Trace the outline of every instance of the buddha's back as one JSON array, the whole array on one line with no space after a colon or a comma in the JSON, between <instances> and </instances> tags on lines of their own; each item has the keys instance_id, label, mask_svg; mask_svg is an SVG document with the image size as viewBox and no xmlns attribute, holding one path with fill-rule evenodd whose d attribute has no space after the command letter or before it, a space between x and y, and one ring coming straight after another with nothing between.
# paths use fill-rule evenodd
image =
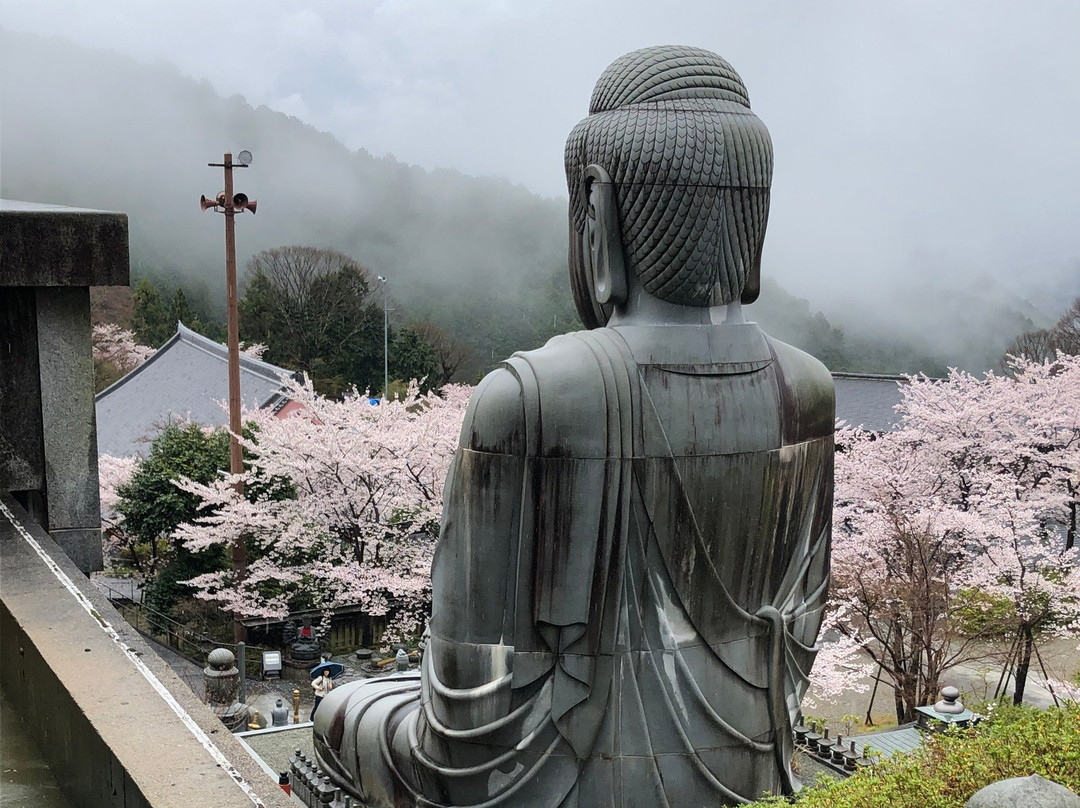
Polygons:
<instances>
[{"instance_id":1,"label":"buddha's back","mask_svg":"<svg viewBox=\"0 0 1080 808\"><path fill-rule=\"evenodd\" d=\"M433 610L421 674L349 685L331 693L315 718L316 752L335 780L374 808L429 805L543 808L722 805L793 791L791 728L805 690L827 588L832 476L833 391L830 375L815 359L767 337L741 313L757 296L772 169L771 141L734 69L717 55L696 48L666 47L630 52L607 68L595 87L588 116L569 135L565 157L569 191L571 286L586 330L554 338L541 349L514 355L484 379L472 398L446 489L443 522L432 572Z\"/></svg>"}]
</instances>

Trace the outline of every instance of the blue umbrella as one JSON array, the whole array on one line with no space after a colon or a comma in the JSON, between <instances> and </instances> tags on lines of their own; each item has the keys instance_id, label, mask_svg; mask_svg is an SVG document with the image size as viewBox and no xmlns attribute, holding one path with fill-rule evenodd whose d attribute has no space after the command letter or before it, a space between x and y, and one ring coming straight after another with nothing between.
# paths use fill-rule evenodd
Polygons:
<instances>
[{"instance_id":1,"label":"blue umbrella","mask_svg":"<svg viewBox=\"0 0 1080 808\"><path fill-rule=\"evenodd\" d=\"M344 673L345 668L343 664L335 662L324 662L311 669L309 677L313 680L317 677L322 675L324 670L329 672L332 679L336 678Z\"/></svg>"}]
</instances>

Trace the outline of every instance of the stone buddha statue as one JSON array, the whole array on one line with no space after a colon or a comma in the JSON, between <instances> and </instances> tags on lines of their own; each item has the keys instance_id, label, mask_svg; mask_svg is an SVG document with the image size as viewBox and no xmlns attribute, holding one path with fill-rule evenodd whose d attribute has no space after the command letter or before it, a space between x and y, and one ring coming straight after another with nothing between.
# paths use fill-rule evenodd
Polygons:
<instances>
[{"instance_id":1,"label":"stone buddha statue","mask_svg":"<svg viewBox=\"0 0 1080 808\"><path fill-rule=\"evenodd\" d=\"M323 700L314 727L318 759L340 785L370 806L608 807L724 805L793 791L791 727L807 684L828 583L834 414L832 377L815 358L766 336L742 311L757 295L773 165L767 129L751 111L744 83L727 62L706 50L662 46L627 53L603 72L592 95L589 115L568 136L565 159L570 195L570 280L586 330L554 338L538 350L516 354L483 379L470 401L448 482L441 533L432 570L433 608L421 671L339 687Z\"/></svg>"}]
</instances>

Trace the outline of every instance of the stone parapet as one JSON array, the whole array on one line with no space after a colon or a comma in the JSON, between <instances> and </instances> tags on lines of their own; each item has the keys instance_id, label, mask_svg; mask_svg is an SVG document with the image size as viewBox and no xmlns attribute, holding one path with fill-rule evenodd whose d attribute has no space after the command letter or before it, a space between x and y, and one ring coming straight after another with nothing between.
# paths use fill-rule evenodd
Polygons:
<instances>
[{"instance_id":1,"label":"stone parapet","mask_svg":"<svg viewBox=\"0 0 1080 808\"><path fill-rule=\"evenodd\" d=\"M0 456L0 491L13 492L35 520L45 527L85 574L102 568L90 308L90 286L127 284L129 279L127 215L0 199Z\"/></svg>"},{"instance_id":2,"label":"stone parapet","mask_svg":"<svg viewBox=\"0 0 1080 808\"><path fill-rule=\"evenodd\" d=\"M129 284L128 223L126 214L0 199L0 263L3 267L3 285L33 287L79 287L125 285Z\"/></svg>"},{"instance_id":3,"label":"stone parapet","mask_svg":"<svg viewBox=\"0 0 1080 808\"><path fill-rule=\"evenodd\" d=\"M22 716L74 805L119 808L252 808L286 808L290 800L165 663L149 647L11 496L0 492L0 688Z\"/></svg>"}]
</instances>

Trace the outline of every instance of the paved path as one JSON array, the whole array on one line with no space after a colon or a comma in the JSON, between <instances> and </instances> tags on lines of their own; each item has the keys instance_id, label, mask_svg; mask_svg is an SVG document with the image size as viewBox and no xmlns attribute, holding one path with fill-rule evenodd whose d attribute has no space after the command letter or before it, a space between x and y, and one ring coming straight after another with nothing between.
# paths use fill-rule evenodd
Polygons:
<instances>
[{"instance_id":1,"label":"paved path","mask_svg":"<svg viewBox=\"0 0 1080 808\"><path fill-rule=\"evenodd\" d=\"M943 678L943 685L952 685L961 690L961 700L975 701L992 697L1003 670L1003 660L990 658L989 653L986 660L966 663L950 670ZM1055 678L1069 680L1080 670L1080 637L1046 639L1039 644L1039 651L1050 675ZM870 690L860 693L851 690L838 697L835 704L819 702L816 707L804 707L806 713L825 719L834 726L839 724L842 717L849 714L859 715L860 721L866 714L870 699ZM1033 659L1025 690L1025 703L1045 708L1053 704L1053 697L1043 684L1043 677L1037 661ZM888 721L895 721L892 687L883 678L874 701L873 716ZM863 683L873 684L872 676L863 679ZM1012 682L1006 693L1013 694Z\"/></svg>"}]
</instances>

